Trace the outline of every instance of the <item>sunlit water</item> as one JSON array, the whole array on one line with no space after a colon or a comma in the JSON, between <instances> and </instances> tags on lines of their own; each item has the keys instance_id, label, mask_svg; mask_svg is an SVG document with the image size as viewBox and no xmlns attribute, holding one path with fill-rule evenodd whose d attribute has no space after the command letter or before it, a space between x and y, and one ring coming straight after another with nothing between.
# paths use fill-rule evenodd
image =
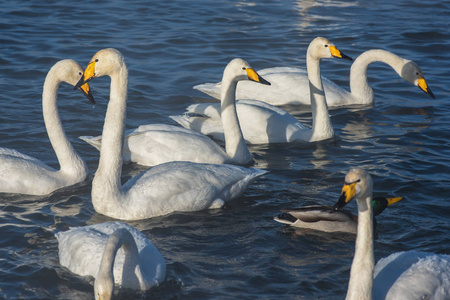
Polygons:
<instances>
[{"instance_id":1,"label":"sunlit water","mask_svg":"<svg viewBox=\"0 0 450 300\"><path fill-rule=\"evenodd\" d=\"M375 106L340 109L329 111L338 137L334 140L306 145L266 145L250 147L259 168L271 171L250 186L243 196L219 210L174 214L130 223L148 236L167 260L167 279L161 286L143 294L120 291L117 298L199 299L341 299L345 296L354 249L354 235L296 231L286 228L272 219L281 209L310 204L331 204L338 199L345 172L352 166L360 166L373 174L375 194L403 196L404 200L391 207L378 218L378 235L375 242L375 260L394 252L412 249L450 254L449 219L450 160L449 43L449 3L444 1L232 1L139 1L34 1L0 4L0 79L1 101L0 127L1 147L14 148L57 168L57 162L45 131L41 110L42 85L47 72L56 61L66 58L76 59L83 67L100 48L115 47L125 55L129 70L129 92L127 129L150 123L174 123L167 116L182 113L188 104L212 100L191 87L196 84L219 81L225 65L234 57L246 58L256 69L277 66L304 67L307 44L317 36L326 36L344 52L355 58L363 51L375 48L385 49L419 63L435 96L435 100L399 78L392 69L380 63L371 65L368 73L375 92ZM73 227L111 220L94 212L90 198L90 182L45 197L0 196L0 298L56 299L89 299L93 297L92 279L79 277L59 265L57 243L53 233ZM59 94L59 107L66 131L76 149L87 162L92 174L96 171L99 153L76 137L101 134L109 90L109 79L105 77L91 84L98 104L94 107L68 85L62 85ZM340 85L348 87L350 62L327 60L322 62L322 73ZM307 125L311 123L310 111L303 107L284 107ZM124 180L145 169L136 165L126 165L123 174ZM356 203L351 203L348 208L356 213Z\"/></svg>"}]
</instances>

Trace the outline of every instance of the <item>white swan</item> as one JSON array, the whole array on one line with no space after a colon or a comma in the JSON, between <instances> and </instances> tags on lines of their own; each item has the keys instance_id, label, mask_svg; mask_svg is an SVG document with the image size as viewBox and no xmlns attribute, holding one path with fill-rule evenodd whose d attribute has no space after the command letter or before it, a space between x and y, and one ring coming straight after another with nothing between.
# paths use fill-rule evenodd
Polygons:
<instances>
[{"instance_id":1,"label":"white swan","mask_svg":"<svg viewBox=\"0 0 450 300\"><path fill-rule=\"evenodd\" d=\"M110 98L104 123L99 165L92 184L92 200L95 211L113 218L132 220L143 219L167 214L176 211L193 211L221 207L225 201L238 197L255 178L266 173L266 171L229 165L201 164L189 162L170 162L156 166L132 178L122 186L121 182L122 154L127 93L128 73L124 58L121 53L114 49L109 48L101 50L95 54L85 71L83 77L77 85L81 85L95 77L110 75L111 81Z\"/></svg>"},{"instance_id":2,"label":"white swan","mask_svg":"<svg viewBox=\"0 0 450 300\"><path fill-rule=\"evenodd\" d=\"M420 68L415 62L402 58L388 51L376 49L372 49L362 53L354 62L351 67L350 74L350 92L338 86L327 78L323 78L323 84L327 100L328 107L334 107L350 105L365 105L373 103L373 91L368 82L366 73L369 65L374 62L382 62L392 67L400 77L412 84L417 86L433 98L434 96L427 84ZM271 82L271 86L261 86L253 84L250 82L243 82L238 85L236 99L253 99L263 101L275 105L284 105L291 104L310 105L310 100L307 73L304 69L288 67L277 67L260 70L258 73L266 79ZM195 86L193 87L215 98L218 98L221 85L220 81L219 83L207 83Z\"/></svg>"},{"instance_id":3,"label":"white swan","mask_svg":"<svg viewBox=\"0 0 450 300\"><path fill-rule=\"evenodd\" d=\"M81 77L83 70L79 64L72 60L67 59L58 62L50 69L46 77L43 88L42 101L42 105L44 120L48 135L52 146L56 154L60 167L59 171L54 169L37 159L21 153L13 149L4 148L0 148L0 193L12 193L34 195L46 195L51 193L58 189L73 185L83 181L87 178L89 171L85 163L72 146L66 135L62 126L57 107L57 96L59 85L64 81L74 86ZM79 88L91 102L95 103L90 91L87 83Z\"/></svg>"},{"instance_id":4,"label":"white swan","mask_svg":"<svg viewBox=\"0 0 450 300\"><path fill-rule=\"evenodd\" d=\"M320 73L320 60L323 58L330 58L335 57L339 58L352 59L341 53L327 38L317 37L310 44L307 51L307 64L309 84L308 88L312 91L310 100L313 120L312 129L305 126L285 111L263 102L254 100L244 100L238 101L236 105L239 119L244 137L247 143L252 144L282 143L297 142L313 142L328 139L334 137L334 131L329 116ZM223 140L222 135L223 130L220 125L218 106L214 104L196 104L188 107L188 113L183 116L172 116L172 118L183 126L196 130L220 140ZM201 113L203 116L196 116Z\"/></svg>"},{"instance_id":5,"label":"white swan","mask_svg":"<svg viewBox=\"0 0 450 300\"><path fill-rule=\"evenodd\" d=\"M165 259L155 246L150 242L144 234L127 224L120 222L110 222L74 228L64 232L60 232L55 235L58 241L60 264L76 274L83 276L91 276L95 278L94 287L94 293L95 299L111 299L115 284L124 288L138 290L147 290L158 285L165 279L166 269Z\"/></svg>"},{"instance_id":6,"label":"white swan","mask_svg":"<svg viewBox=\"0 0 450 300\"><path fill-rule=\"evenodd\" d=\"M143 125L135 129L125 131L123 158L125 162L132 161L142 165L152 166L171 161L188 161L200 163L229 164L248 165L252 163L252 157L246 145L240 128L235 105L235 93L237 82L244 80L251 80L265 84L270 84L257 74L246 61L236 58L229 63L223 72L221 99L221 118L223 125L226 151L208 137L193 130L165 124L155 124ZM80 138L100 150L102 137L84 136Z\"/></svg>"},{"instance_id":7,"label":"white swan","mask_svg":"<svg viewBox=\"0 0 450 300\"><path fill-rule=\"evenodd\" d=\"M393 267L387 272L388 276L380 275L387 264L381 260L376 267L379 280L374 280L373 228L372 223L372 179L366 171L353 167L347 174L341 196L338 202L341 207L356 197L358 210L358 224L354 258L351 268L349 284L346 299L372 299L372 294L378 299L443 299L450 294L450 257L437 255L431 253L425 254L410 253L401 259L396 254L398 265ZM418 266L414 265L416 261L427 266L426 271L417 272ZM418 260L426 256L427 261L422 263ZM434 298L430 295L445 295ZM447 262L443 265L439 266L441 261ZM416 256L415 260L410 258ZM398 273L399 277L393 274ZM432 263L434 267L429 267ZM377 294L378 290L382 293ZM401 268L399 266L405 263ZM389 260L393 260L392 256Z\"/></svg>"},{"instance_id":8,"label":"white swan","mask_svg":"<svg viewBox=\"0 0 450 300\"><path fill-rule=\"evenodd\" d=\"M345 232L355 234L357 233L357 227L358 217L343 209L337 206L319 205L314 205L291 209L285 209L278 216L274 217L275 221L294 227L312 229L327 232ZM375 197L372 201L374 228L376 228L376 221L375 217L379 215L389 206L401 200L402 197L387 198L383 197Z\"/></svg>"}]
</instances>

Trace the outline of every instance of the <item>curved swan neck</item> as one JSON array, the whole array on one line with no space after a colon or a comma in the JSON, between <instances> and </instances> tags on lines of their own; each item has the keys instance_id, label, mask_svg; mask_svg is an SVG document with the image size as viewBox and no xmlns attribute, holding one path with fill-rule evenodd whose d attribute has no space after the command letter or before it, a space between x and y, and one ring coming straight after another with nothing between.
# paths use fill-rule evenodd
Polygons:
<instances>
[{"instance_id":1,"label":"curved swan neck","mask_svg":"<svg viewBox=\"0 0 450 300\"><path fill-rule=\"evenodd\" d=\"M322 140L334 136L334 131L329 116L322 80L320 73L320 59L313 57L308 50L306 59L309 84L312 115L312 131L310 141Z\"/></svg>"},{"instance_id":2,"label":"curved swan neck","mask_svg":"<svg viewBox=\"0 0 450 300\"><path fill-rule=\"evenodd\" d=\"M248 164L252 161L251 155L244 140L238 117L236 109L235 97L236 93L237 81L229 76L225 72L222 80L221 99L221 118L224 131L225 147L227 154L235 161L240 164Z\"/></svg>"},{"instance_id":3,"label":"curved swan neck","mask_svg":"<svg viewBox=\"0 0 450 300\"><path fill-rule=\"evenodd\" d=\"M350 76L350 90L353 97L359 99L358 103L364 104L368 104L372 103L374 98L373 91L368 82L367 75L367 70L369 65L374 62L382 62L391 66L401 77L401 69L404 63L404 59L390 52L379 49L375 49L364 52L356 58L351 67Z\"/></svg>"},{"instance_id":4,"label":"curved swan neck","mask_svg":"<svg viewBox=\"0 0 450 300\"><path fill-rule=\"evenodd\" d=\"M135 270L140 267L139 251L132 235L128 230L121 228L114 231L108 239L102 258L98 273L95 282L95 289L98 291L104 290L108 286L112 293L114 286L114 266L115 260L118 250L122 247L124 250L125 258L124 269L122 275L123 280L129 280L129 277L135 277ZM143 280L143 278L138 278L141 288L145 289L146 284Z\"/></svg>"},{"instance_id":5,"label":"curved swan neck","mask_svg":"<svg viewBox=\"0 0 450 300\"><path fill-rule=\"evenodd\" d=\"M43 116L49 139L54 150L60 165L60 172L74 176L86 176L89 172L85 163L75 150L68 139L62 126L57 105L57 97L59 85L63 81L56 76L56 71L52 68L49 72L44 82L42 98Z\"/></svg>"},{"instance_id":6,"label":"curved swan neck","mask_svg":"<svg viewBox=\"0 0 450 300\"><path fill-rule=\"evenodd\" d=\"M373 273L374 265L373 242L373 228L372 197L369 196L364 199L358 200L358 219L357 236L355 246L355 253L351 269L348 291L346 299L351 300L356 299L361 300L367 300L372 299Z\"/></svg>"},{"instance_id":7,"label":"curved swan neck","mask_svg":"<svg viewBox=\"0 0 450 300\"><path fill-rule=\"evenodd\" d=\"M100 211L107 211L107 207L116 199L114 196L121 193L122 187L120 179L122 167L122 153L126 112L128 77L128 71L124 62L116 72L109 74L111 78L110 97L106 113L102 136L103 139L101 147L99 165L93 181L92 194L98 192L106 198L97 200L97 197L92 197L93 202ZM98 207L101 203L105 209Z\"/></svg>"}]
</instances>

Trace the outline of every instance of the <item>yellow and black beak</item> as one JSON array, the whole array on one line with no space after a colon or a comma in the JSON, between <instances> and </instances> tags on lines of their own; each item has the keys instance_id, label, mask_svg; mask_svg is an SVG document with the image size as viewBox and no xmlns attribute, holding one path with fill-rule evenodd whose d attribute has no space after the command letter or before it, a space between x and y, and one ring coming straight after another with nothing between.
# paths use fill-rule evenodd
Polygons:
<instances>
[{"instance_id":1,"label":"yellow and black beak","mask_svg":"<svg viewBox=\"0 0 450 300\"><path fill-rule=\"evenodd\" d=\"M417 86L423 91L433 98L434 99L436 98L428 86L423 76L419 75L418 76L418 82Z\"/></svg>"},{"instance_id":2,"label":"yellow and black beak","mask_svg":"<svg viewBox=\"0 0 450 300\"><path fill-rule=\"evenodd\" d=\"M95 78L95 65L96 61L93 61L89 63L84 72L81 78L75 86L75 90L77 88L79 88L94 78Z\"/></svg>"},{"instance_id":3,"label":"yellow and black beak","mask_svg":"<svg viewBox=\"0 0 450 300\"><path fill-rule=\"evenodd\" d=\"M96 103L96 102L92 94L88 83L86 83L77 88L88 98L88 99L91 103L95 105Z\"/></svg>"},{"instance_id":4,"label":"yellow and black beak","mask_svg":"<svg viewBox=\"0 0 450 300\"><path fill-rule=\"evenodd\" d=\"M246 68L247 75L250 80L263 84L267 85L271 85L271 83L266 80L257 73L254 69L250 68Z\"/></svg>"},{"instance_id":5,"label":"yellow and black beak","mask_svg":"<svg viewBox=\"0 0 450 300\"><path fill-rule=\"evenodd\" d=\"M357 182L354 182L349 184L345 183L342 189L341 195L340 197L333 207L336 209L339 209L343 207L355 197L356 193L356 186Z\"/></svg>"},{"instance_id":6,"label":"yellow and black beak","mask_svg":"<svg viewBox=\"0 0 450 300\"><path fill-rule=\"evenodd\" d=\"M352 61L354 60L350 57L346 55L339 50L334 46L328 46L330 50L332 56L336 58L339 58Z\"/></svg>"}]
</instances>

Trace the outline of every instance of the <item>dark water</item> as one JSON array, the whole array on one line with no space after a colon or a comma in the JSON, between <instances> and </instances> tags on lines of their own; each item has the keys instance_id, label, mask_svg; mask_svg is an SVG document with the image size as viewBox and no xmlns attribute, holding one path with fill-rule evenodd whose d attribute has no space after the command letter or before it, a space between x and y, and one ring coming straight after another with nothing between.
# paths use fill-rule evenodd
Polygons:
<instances>
[{"instance_id":1,"label":"dark water","mask_svg":"<svg viewBox=\"0 0 450 300\"><path fill-rule=\"evenodd\" d=\"M366 50L376 48L386 49L418 63L437 99L433 100L415 87L403 81L386 65L373 63L368 72L375 93L374 107L338 109L330 112L338 139L309 145L264 145L250 148L257 160L257 166L271 171L249 188L244 195L220 210L191 213L176 213L162 217L129 223L147 234L167 259L167 278L163 285L144 294L119 293L118 298L201 299L344 299L354 247L354 236L343 234L333 235L289 230L271 219L280 209L310 204L332 204L339 195L345 172L352 166L359 166L371 172L377 194L401 196L405 198L380 216L375 249L376 260L393 252L414 249L449 254L450 133L449 42L450 3L443 1L199 1L14 1L0 4L0 82L1 98L0 131L1 147L10 147L38 158L56 168L57 162L47 137L41 113L42 85L47 72L56 61L66 58L76 59L83 67L98 50L109 47L117 48L125 55L130 74L127 128L150 123L174 123L167 116L182 113L188 104L209 99L191 87L197 83L219 81L224 67L234 56L246 59L257 69L276 66L305 66L306 47L315 36L326 36L343 51L354 58ZM89 299L93 297L92 280L74 275L59 265L55 232L78 226L108 221L107 217L95 213L90 200L90 182L46 197L0 197L0 298L55 299ZM77 138L81 135L97 135L101 132L109 91L109 78L102 78L92 84L98 104L94 108L68 85L60 86L59 107L68 136L94 174L98 161L98 152ZM323 61L322 74L348 88L349 62ZM312 122L307 108L285 107L306 124ZM144 169L134 164L124 167L124 180ZM348 206L356 212L356 202Z\"/></svg>"}]
</instances>

